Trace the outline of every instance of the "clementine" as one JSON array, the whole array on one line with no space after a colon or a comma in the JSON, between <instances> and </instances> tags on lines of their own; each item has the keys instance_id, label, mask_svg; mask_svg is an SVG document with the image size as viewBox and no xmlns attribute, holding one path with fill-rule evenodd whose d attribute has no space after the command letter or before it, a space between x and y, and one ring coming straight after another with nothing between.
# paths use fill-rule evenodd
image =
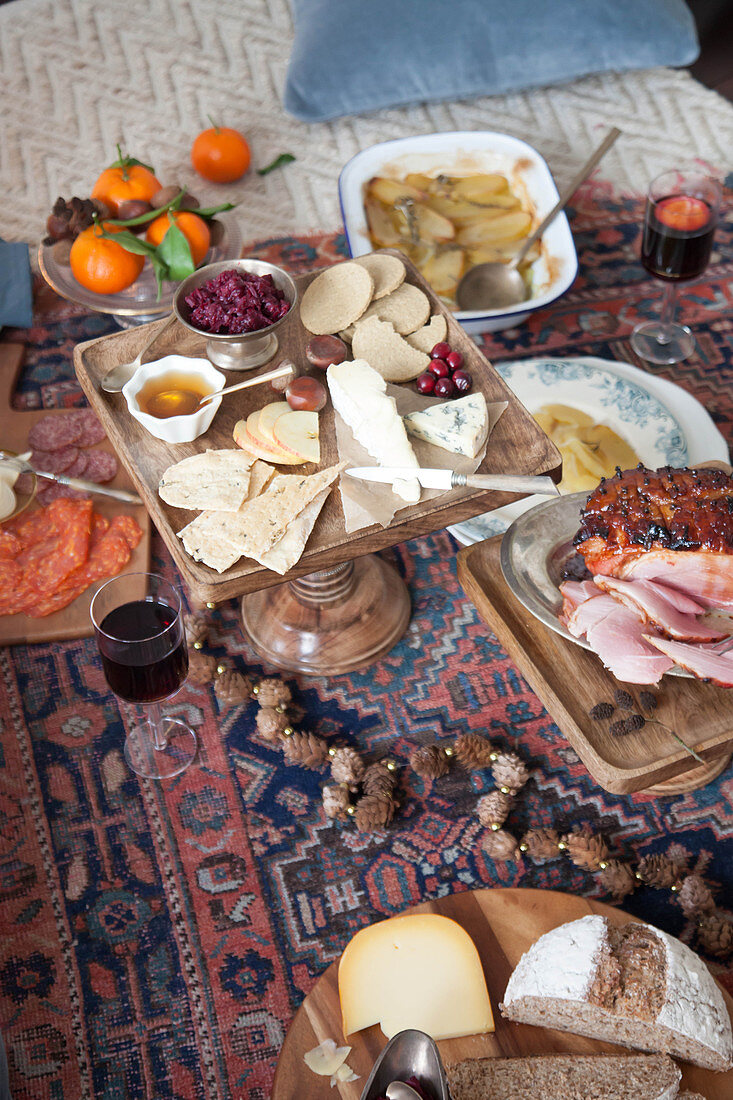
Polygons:
<instances>
[{"instance_id":1,"label":"clementine","mask_svg":"<svg viewBox=\"0 0 733 1100\"><path fill-rule=\"evenodd\" d=\"M99 294L114 294L128 287L139 277L145 262L144 256L131 253L114 241L102 236L99 226L91 225L75 238L70 250L69 261L72 273L78 282L87 289ZM104 228L114 232L118 228L105 223Z\"/></svg>"},{"instance_id":2,"label":"clementine","mask_svg":"<svg viewBox=\"0 0 733 1100\"><path fill-rule=\"evenodd\" d=\"M169 211L154 219L148 226L145 240L157 247L161 244L171 225L169 218L171 216L188 242L191 252L194 266L198 266L205 257L210 245L210 233L209 228L205 220L191 211Z\"/></svg>"},{"instance_id":3,"label":"clementine","mask_svg":"<svg viewBox=\"0 0 733 1100\"><path fill-rule=\"evenodd\" d=\"M114 165L105 169L95 183L91 193L91 198L103 201L113 215L117 215L120 203L132 200L141 200L149 203L161 186L153 172L145 166L140 164L129 165L124 163L120 165Z\"/></svg>"},{"instance_id":4,"label":"clementine","mask_svg":"<svg viewBox=\"0 0 733 1100\"><path fill-rule=\"evenodd\" d=\"M242 134L234 129L214 125L197 136L193 143L191 154L191 160L194 168L203 178L216 183L229 183L240 179L250 166L251 156L250 147Z\"/></svg>"}]
</instances>

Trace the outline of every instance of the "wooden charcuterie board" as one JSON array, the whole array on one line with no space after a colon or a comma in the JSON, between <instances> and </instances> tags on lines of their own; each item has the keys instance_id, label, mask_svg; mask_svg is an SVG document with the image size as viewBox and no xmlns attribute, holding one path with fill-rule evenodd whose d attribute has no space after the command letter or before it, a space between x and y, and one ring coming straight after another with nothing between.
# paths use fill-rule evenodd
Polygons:
<instances>
[{"instance_id":1,"label":"wooden charcuterie board","mask_svg":"<svg viewBox=\"0 0 733 1100\"><path fill-rule=\"evenodd\" d=\"M481 957L495 1018L495 1034L440 1041L438 1045L444 1063L483 1057L515 1057L551 1053L620 1053L626 1048L554 1030L506 1022L497 1011L509 977L521 956L539 936L561 924L591 914L605 915L616 926L638 918L596 900L548 890L513 889L485 889L460 893L410 908L409 913L437 913L456 920L471 936ZM337 981L338 960L324 973L299 1008L289 1030L279 1058L272 1093L272 1100L324 1100L337 1094L330 1087L328 1078L315 1076L303 1063L303 1054L327 1038L353 1046L347 1062L361 1080L335 1086L344 1100L358 1100L372 1066L387 1041L377 1025L343 1039ZM684 1088L700 1092L709 1100L728 1100L733 1093L733 1070L723 1074L681 1064ZM733 1020L733 1000L723 991L726 1004Z\"/></svg>"},{"instance_id":2,"label":"wooden charcuterie board","mask_svg":"<svg viewBox=\"0 0 733 1100\"><path fill-rule=\"evenodd\" d=\"M556 634L539 621L516 599L503 577L500 560L502 534L459 551L457 560L458 578L470 599L547 709L594 779L606 790L628 795L690 772L691 783L667 788L666 794L697 787L721 773L733 748L733 692L689 678L665 675L656 690L658 705L652 716L684 739L707 763L702 767L662 726L650 721L638 732L612 735L609 721L595 721L589 713L598 702L613 701L615 692L622 686L637 699L639 692L633 685L620 684L594 654Z\"/></svg>"},{"instance_id":3,"label":"wooden charcuterie board","mask_svg":"<svg viewBox=\"0 0 733 1100\"><path fill-rule=\"evenodd\" d=\"M98 585L94 584L63 610L42 618L33 618L23 615L0 615L0 645L67 640L90 636L93 632L89 612L92 597ZM28 432L35 422L49 415L64 415L64 409L19 410L12 408L12 397L16 380L22 364L24 349L20 344L0 343L0 449L5 448L19 453L29 449L27 445ZM117 514L131 514L143 530L143 536L124 572L143 572L148 570L150 558L150 520L143 505L135 506L93 494L94 510L110 519ZM122 465L110 486L129 490L133 488ZM98 445L99 449L113 450L108 440Z\"/></svg>"},{"instance_id":4,"label":"wooden charcuterie board","mask_svg":"<svg viewBox=\"0 0 733 1100\"><path fill-rule=\"evenodd\" d=\"M161 474L170 465L202 450L233 447L232 430L238 420L278 398L267 384L225 397L209 430L191 444L170 445L152 436L129 415L123 396L102 391L98 382L113 366L132 359L149 335L147 325L82 344L75 349L75 367L79 381L144 500L187 585L200 600L217 602L282 583L283 577L245 558L221 575L188 557L175 533L193 518L191 513L164 505L156 490ZM327 568L466 519L516 498L510 494L460 489L400 510L386 529L376 524L349 535L345 529L338 491L330 493L305 550L287 579ZM448 323L448 342L464 355L465 365L474 377L474 390L481 390L488 402L508 402L508 406L495 427L479 472L559 475L559 453L450 313L410 263L400 256L407 268L407 281L419 287L430 299L432 313L443 313ZM308 367L304 349L312 335L302 326L297 305L278 330L280 349L266 370L288 357L300 368ZM164 335L149 355L155 359L172 352L192 356L204 356L206 339L179 326ZM320 415L321 469L339 461L330 402ZM295 279L300 299L317 271ZM227 372L227 384L243 380L242 373ZM287 472L299 472L301 467L289 467Z\"/></svg>"}]
</instances>

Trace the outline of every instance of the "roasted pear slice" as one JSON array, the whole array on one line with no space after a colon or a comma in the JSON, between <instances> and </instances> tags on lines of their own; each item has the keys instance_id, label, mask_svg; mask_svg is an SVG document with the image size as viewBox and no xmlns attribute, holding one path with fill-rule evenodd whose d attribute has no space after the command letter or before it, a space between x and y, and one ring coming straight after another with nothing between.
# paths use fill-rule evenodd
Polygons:
<instances>
[{"instance_id":1,"label":"roasted pear slice","mask_svg":"<svg viewBox=\"0 0 733 1100\"><path fill-rule=\"evenodd\" d=\"M366 197L364 204L366 217L369 232L374 243L379 247L398 247L401 242L401 236L397 226L394 212L378 200Z\"/></svg>"},{"instance_id":2,"label":"roasted pear slice","mask_svg":"<svg viewBox=\"0 0 733 1100\"><path fill-rule=\"evenodd\" d=\"M456 235L457 242L468 249L484 246L493 247L501 247L515 240L525 237L530 231L532 219L528 213L520 210L508 212L496 217L482 219L461 227Z\"/></svg>"},{"instance_id":3,"label":"roasted pear slice","mask_svg":"<svg viewBox=\"0 0 733 1100\"><path fill-rule=\"evenodd\" d=\"M449 247L439 251L431 258L427 260L421 270L423 276L436 293L453 298L465 266L465 255L462 249L455 247Z\"/></svg>"},{"instance_id":4,"label":"roasted pear slice","mask_svg":"<svg viewBox=\"0 0 733 1100\"><path fill-rule=\"evenodd\" d=\"M414 201L424 200L426 196L425 192L403 180L398 180L385 177L373 177L368 183L366 193L367 198L375 198L389 206L394 206L408 198Z\"/></svg>"}]
</instances>

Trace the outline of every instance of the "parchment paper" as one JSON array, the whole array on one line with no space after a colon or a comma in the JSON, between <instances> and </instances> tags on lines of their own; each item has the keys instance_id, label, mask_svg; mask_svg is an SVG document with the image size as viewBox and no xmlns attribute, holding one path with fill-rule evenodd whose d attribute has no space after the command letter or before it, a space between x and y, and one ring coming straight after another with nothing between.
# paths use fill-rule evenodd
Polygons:
<instances>
[{"instance_id":1,"label":"parchment paper","mask_svg":"<svg viewBox=\"0 0 733 1100\"><path fill-rule=\"evenodd\" d=\"M341 474L339 485L346 531L350 533L376 523L387 528L397 511L414 506L407 504L393 492L391 485L363 481ZM424 468L449 469L459 473L473 473L478 469L485 455L489 439L495 425L507 406L507 402L487 403L489 427L486 443L474 459L456 454L409 436L419 465ZM376 461L355 439L350 429L336 412L335 423L339 459L354 467L379 465ZM442 403L439 399L423 396L405 387L387 384L386 393L395 399L398 413L402 416ZM446 494L442 491L422 488L420 503ZM456 489L448 491L457 496L472 491L465 489Z\"/></svg>"}]
</instances>

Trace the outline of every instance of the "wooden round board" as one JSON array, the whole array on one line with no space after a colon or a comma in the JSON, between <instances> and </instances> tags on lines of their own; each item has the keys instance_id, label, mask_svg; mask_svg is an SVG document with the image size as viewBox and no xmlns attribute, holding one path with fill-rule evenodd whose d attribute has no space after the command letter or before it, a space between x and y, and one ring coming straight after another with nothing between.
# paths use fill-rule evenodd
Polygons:
<instances>
[{"instance_id":1,"label":"wooden round board","mask_svg":"<svg viewBox=\"0 0 733 1100\"><path fill-rule=\"evenodd\" d=\"M601 902L548 890L524 889L485 889L460 893L413 907L408 912L435 912L456 920L472 937L482 961L496 1023L495 1034L442 1041L438 1044L444 1063L479 1057L513 1057L557 1052L620 1053L626 1048L558 1031L505 1022L498 1009L507 981L520 957L540 935L561 924L593 913L607 916L616 926L638 918ZM317 982L300 1007L289 1030L279 1058L271 1096L273 1100L321 1100L337 1095L330 1087L329 1078L314 1075L303 1062L303 1054L327 1038L353 1046L347 1061L360 1080L336 1086L344 1100L358 1100L373 1064L387 1042L377 1025L344 1039L342 1033L337 981L338 959ZM721 1074L681 1064L684 1087L701 1093L709 1100L729 1100L733 1093L733 1071ZM733 1020L733 1000L724 992L727 1006Z\"/></svg>"}]
</instances>

